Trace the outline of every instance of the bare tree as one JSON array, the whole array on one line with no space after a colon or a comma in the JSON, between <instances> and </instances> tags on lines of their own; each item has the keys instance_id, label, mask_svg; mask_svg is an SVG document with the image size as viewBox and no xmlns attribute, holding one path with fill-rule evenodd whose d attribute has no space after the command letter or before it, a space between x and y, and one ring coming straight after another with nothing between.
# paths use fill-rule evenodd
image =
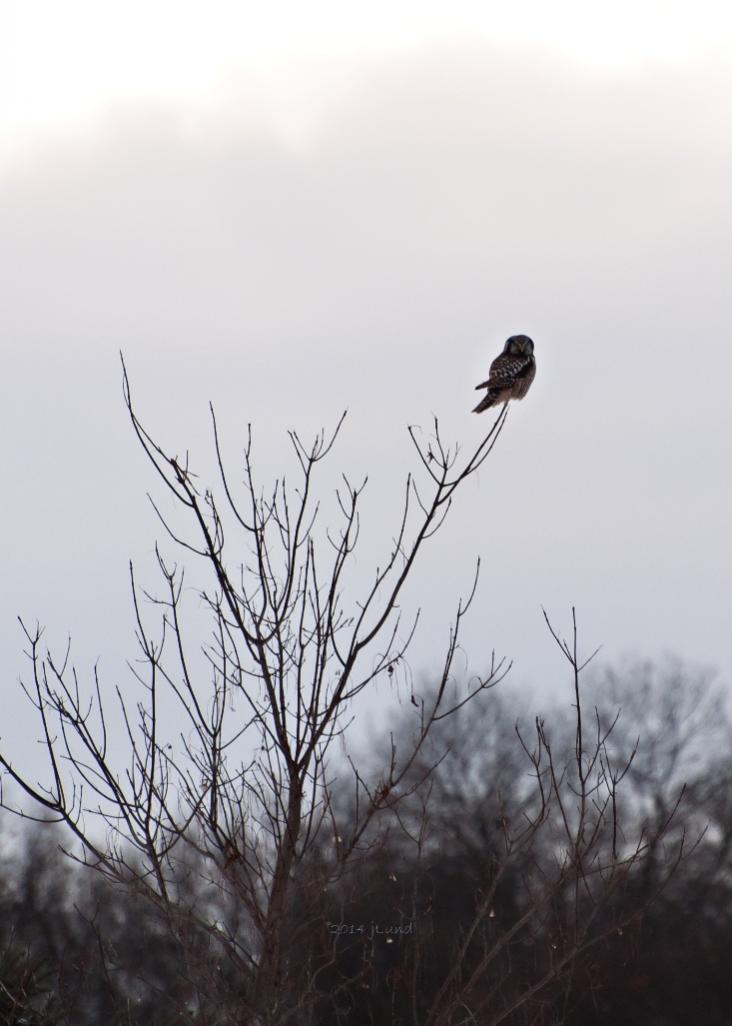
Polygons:
<instances>
[{"instance_id":1,"label":"bare tree","mask_svg":"<svg viewBox=\"0 0 732 1026\"><path fill-rule=\"evenodd\" d=\"M142 665L131 666L142 695L135 701L120 687L116 688L129 754L126 769L116 769L109 742L109 712L96 671L90 695L80 684L67 650L60 659L42 649L42 630L24 626L33 677L26 691L38 710L50 773L41 785L1 756L5 770L43 812L65 823L81 846L81 858L111 877L133 883L164 909L178 932L193 917L205 926L248 982L249 1011L263 1023L284 1023L290 1012L283 925L295 867L326 828L336 839L335 863L340 865L354 853L371 819L388 804L433 724L495 684L505 668L496 662L451 706L445 696L460 625L474 595L477 577L467 601L458 602L442 680L412 750L394 755L377 789L371 792L355 770L360 812L345 837L334 822L326 757L333 740L342 734L352 702L405 656L417 620L404 627L398 601L423 547L441 527L458 488L485 463L508 416L505 405L477 449L461 463L459 451L444 446L435 420L433 437L424 445L413 428L410 435L426 478L426 487L407 477L402 517L388 555L361 597L346 607L346 576L359 534L359 501L366 482L355 485L344 475L337 493L341 524L318 539L314 478L319 464L329 455L344 419L329 438L321 432L310 446L289 432L301 476L295 489L280 478L264 493L254 476L251 430L244 448L243 498L238 498L224 468L215 416L211 413L222 495L200 489L189 463L165 452L136 416L123 363L124 398L137 438L168 492L188 520L189 535L180 534L151 499L167 533L182 551L207 563L213 583L200 594L212 617L212 635L204 650L211 672L205 684L193 670L182 623L183 571L156 549L165 591L159 598L140 591L131 568L132 593ZM183 845L211 862L211 872L246 912L232 927L183 902L177 883ZM173 695L188 724L174 748L162 715ZM142 599L151 600L161 612L157 637L145 626ZM238 535L239 563L230 563L224 544L226 522Z\"/></svg>"},{"instance_id":2,"label":"bare tree","mask_svg":"<svg viewBox=\"0 0 732 1026\"><path fill-rule=\"evenodd\" d=\"M476 592L478 571L467 599L458 602L441 673L433 692L417 706L418 725L409 745L393 743L376 782L350 761L353 800L346 815L334 799L333 742L343 737L358 698L394 673L406 654L417 620L402 621L401 598L422 550L443 525L459 488L485 463L506 424L506 405L470 456L443 444L436 419L428 441L409 428L422 478L407 477L402 514L389 551L362 594L349 575L359 533L359 505L366 482L355 484L344 474L336 494L340 522L321 528L314 491L319 464L330 454L344 419L330 436L320 433L310 446L289 432L300 479L294 488L281 477L264 491L255 477L251 430L244 445L242 485L234 486L225 468L214 410L210 411L221 489L201 489L189 461L170 454L150 435L136 414L123 364L124 399L136 435L176 512L164 515L161 501L150 499L176 549L207 568L211 584L196 590L210 617L210 635L202 649L207 671L201 673L185 629L184 571L156 548L164 592L155 596L140 588L130 567L140 659L131 665L136 691L117 686L114 715L95 672L90 689L81 685L67 649L59 659L42 647L42 630L23 625L33 675L25 690L37 709L49 770L42 784L0 755L4 770L46 817L64 823L77 841L70 854L155 904L180 948L181 969L190 988L179 1022L279 1025L317 1022L319 974L337 959L335 947L321 963L303 965L293 954L308 945L324 908L318 899L383 840L380 823L399 817L421 856L429 850L427 783L442 756L427 744L432 733L495 685L508 669L492 655L487 670L454 695L451 685L460 627ZM549 626L573 670L577 732L571 766L556 758L547 724L537 718L532 739L517 736L533 779L510 822L502 817L494 863L427 1010L416 999L422 972L418 961L412 966L413 1020L433 1026L504 1021L563 972L595 938L591 925L624 875L644 854L647 838L620 843L616 796L628 766L614 767L606 741L613 727L583 721L576 625L569 646ZM527 985L507 997L502 992L507 962L495 981L490 971L521 937L550 922L553 948ZM496 932L492 914L500 884L521 853L530 853L536 880L526 879L526 897L515 919ZM549 863L536 857L538 834L558 824ZM119 766L111 738L115 717L124 725L126 764ZM422 822L410 826L406 813L411 800L421 803ZM155 633L146 625L145 601L158 613Z\"/></svg>"},{"instance_id":3,"label":"bare tree","mask_svg":"<svg viewBox=\"0 0 732 1026\"><path fill-rule=\"evenodd\" d=\"M616 899L611 913L619 920L640 909L645 911L629 928L614 933L598 955L593 991L579 994L569 1025L591 1021L603 1026L613 1023L692 1022L703 1007L705 1022L723 1025L728 1020L732 987L729 976L728 938L732 892L732 828L730 796L732 792L731 728L727 695L709 670L686 665L677 659L666 658L654 663L644 660L627 661L594 674L591 686L603 716L622 710L609 744L618 765L635 749L636 754L623 785L622 820L647 839L645 856ZM685 856L673 875L669 876L669 854L683 844Z\"/></svg>"},{"instance_id":4,"label":"bare tree","mask_svg":"<svg viewBox=\"0 0 732 1026\"><path fill-rule=\"evenodd\" d=\"M651 891L636 901L625 901L627 888L664 841L683 790L681 783L663 821L648 825L627 803L621 816L621 800L636 753L633 748L621 759L612 740L618 721L617 708L608 715L583 699L583 674L591 658L580 657L575 612L569 642L546 622L570 668L574 706L571 739L566 714L534 718L531 731L512 723L497 699L465 708L449 720L435 725L403 784L403 801L393 809L398 832L389 842L390 865L371 864L377 875L361 873L341 895L345 925L362 922L368 906L388 922L405 922L416 931L392 972L400 990L370 1018L332 1017L321 1022L387 1021L440 1026L535 1022L553 1022L568 1009L574 985L581 973L592 987L598 971L597 947L639 920L674 871L685 851L683 832L669 842ZM367 929L359 934L343 929L341 963L328 971L336 1009L344 1005L341 993L354 980L353 964L361 963L358 985L379 988L371 969L384 963L383 940Z\"/></svg>"}]
</instances>

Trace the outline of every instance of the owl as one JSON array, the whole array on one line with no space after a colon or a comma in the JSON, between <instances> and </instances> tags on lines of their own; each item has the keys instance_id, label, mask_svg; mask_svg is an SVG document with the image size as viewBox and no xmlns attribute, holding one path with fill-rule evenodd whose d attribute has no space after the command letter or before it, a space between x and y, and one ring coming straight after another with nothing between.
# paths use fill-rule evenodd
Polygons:
<instances>
[{"instance_id":1,"label":"owl","mask_svg":"<svg viewBox=\"0 0 732 1026\"><path fill-rule=\"evenodd\" d=\"M514 335L507 339L502 353L492 361L488 380L476 386L477 389L487 388L486 394L472 412L480 413L493 406L515 399L522 399L527 393L534 379L536 371L536 364L533 354L534 342L527 335Z\"/></svg>"}]
</instances>

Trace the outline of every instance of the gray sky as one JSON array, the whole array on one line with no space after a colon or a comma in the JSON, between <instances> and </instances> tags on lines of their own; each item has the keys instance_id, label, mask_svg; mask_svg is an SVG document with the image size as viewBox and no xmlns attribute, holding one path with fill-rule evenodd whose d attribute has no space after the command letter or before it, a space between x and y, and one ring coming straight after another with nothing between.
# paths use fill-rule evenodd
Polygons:
<instances>
[{"instance_id":1,"label":"gray sky","mask_svg":"<svg viewBox=\"0 0 732 1026\"><path fill-rule=\"evenodd\" d=\"M588 648L603 643L605 658L670 651L730 674L732 413L729 400L732 123L727 14L707 4L687 27L673 4L663 33L656 4L640 5L634 36L623 4L613 25L580 24L575 38L544 22L526 30L463 5L453 26L430 8L410 43L408 4L391 29L377 3L372 23L333 22L324 3L299 46L294 26L279 50L276 23L259 26L261 37L224 31L233 5L218 4L219 34L196 38L189 11L166 49L156 18L135 62L134 39L143 14L132 3L119 48L90 62L100 25L88 23L88 46L66 51L69 82L28 75L25 51L48 60L54 31L77 41L92 8L72 3L80 25L17 26L17 95L1 112L7 127L0 176L0 256L5 367L1 379L4 556L0 627L6 695L24 664L16 614L47 624L52 642L72 634L78 663L100 659L112 674L132 647L127 561L134 558L145 584L156 584L151 555L159 529L144 495L156 486L124 418L117 350L124 349L139 412L164 444L212 471L206 403L214 400L232 460L251 420L264 481L288 467L285 432L293 426L306 435L350 409L332 467L370 476L362 550L355 569L365 584L398 519L402 479L415 466L405 428L439 416L444 436L468 448L478 442L488 420L472 416L474 388L509 334L525 331L535 339L538 374L528 399L513 406L501 443L425 555L408 599L424 604L424 625L410 653L415 675L430 668L442 652L451 613L479 554L485 571L463 640L468 668L479 672L493 648L515 660L515 679L541 689L566 675L541 619L541 604L564 626L574 603Z\"/></svg>"}]
</instances>

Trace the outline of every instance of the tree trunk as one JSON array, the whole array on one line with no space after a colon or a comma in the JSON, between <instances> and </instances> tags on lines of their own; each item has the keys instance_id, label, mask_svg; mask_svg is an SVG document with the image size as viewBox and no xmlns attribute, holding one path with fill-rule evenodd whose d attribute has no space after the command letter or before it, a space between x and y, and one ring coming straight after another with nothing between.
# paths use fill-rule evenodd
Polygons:
<instances>
[{"instance_id":1,"label":"tree trunk","mask_svg":"<svg viewBox=\"0 0 732 1026\"><path fill-rule=\"evenodd\" d=\"M300 832L302 813L302 783L296 772L292 771L290 778L286 826L277 856L263 938L262 952L256 978L254 1000L259 1022L264 1026L276 1026L279 1021L279 1005L284 994L283 949L285 916L293 866L297 856L297 844Z\"/></svg>"}]
</instances>

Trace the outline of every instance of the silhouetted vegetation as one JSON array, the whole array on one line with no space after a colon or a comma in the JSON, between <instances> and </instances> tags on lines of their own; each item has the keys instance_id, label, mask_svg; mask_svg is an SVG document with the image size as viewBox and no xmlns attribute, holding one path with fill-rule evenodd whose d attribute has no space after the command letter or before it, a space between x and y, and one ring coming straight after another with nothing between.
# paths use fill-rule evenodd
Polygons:
<instances>
[{"instance_id":1,"label":"silhouetted vegetation","mask_svg":"<svg viewBox=\"0 0 732 1026\"><path fill-rule=\"evenodd\" d=\"M508 943L469 989L468 1001L483 1008L478 1016L444 1021L492 1023L498 1010L506 1023L575 1024L585 1026L668 1024L697 1022L700 1008L709 1026L727 1024L732 1003L729 958L732 924L732 736L722 700L708 679L682 666L634 666L593 678L587 690L621 712L613 734L617 748L638 749L628 776L626 825L629 831L650 829L656 817L666 818L685 784L684 796L660 849L627 876L592 916L592 940L533 995L525 995L545 973L574 914L574 891L555 892L551 903ZM314 849L299 872L287 922L299 942L287 951L289 985L307 991L303 1022L354 1026L425 1023L468 930L476 928L476 906L488 892L505 844L506 821L523 814L525 768L512 724L524 717L496 692L481 713L453 719L444 737L449 753L414 792L400 828L376 831L356 864L334 882L330 846ZM235 916L236 895L214 880L203 859L191 862L185 901L195 912L178 932L135 890L71 862L59 849L60 831L28 824L5 847L0 898L0 1023L62 1026L194 1024L198 1026L245 1022L246 983L196 920L205 907L218 917ZM466 976L520 918L532 894L526 879L557 859L548 831L505 871L464 958ZM687 831L687 852L669 877L681 831ZM571 737L573 717L555 713L557 731ZM406 838L418 823L424 831L422 848ZM334 797L348 806L348 788Z\"/></svg>"},{"instance_id":2,"label":"silhouetted vegetation","mask_svg":"<svg viewBox=\"0 0 732 1026\"><path fill-rule=\"evenodd\" d=\"M130 568L138 653L129 681L108 689L95 672L85 685L65 649L59 656L45 648L40 627L24 627L30 669L24 692L36 709L43 768L3 750L2 807L42 822L5 844L0 939L0 1021L10 1024L194 1026L479 1026L605 1022L664 1021L680 1008L679 964L695 936L697 957L713 941L705 972L718 965L721 1008L730 852L729 724L708 680L671 665L658 677L644 665L590 681L574 609L566 637L545 614L546 624L569 675L561 707L523 717L498 688L509 668L491 652L481 674L459 680L454 669L460 626L476 595L480 560L468 598L457 602L443 664L430 687L416 688L405 667L418 613L404 619L404 586L470 477L486 463L506 424L506 405L470 456L443 444L436 420L428 439L410 427L420 479L408 474L397 530L370 581L352 575L363 488L341 477L332 521L320 528L314 482L339 433L318 435L309 447L291 432L298 484L277 478L266 492L256 480L249 434L238 488L227 476L212 410L219 493L201 486L188 461L167 453L137 419L125 373L124 395L134 432L175 513L156 511L177 554L206 569L208 585L184 588L184 568L156 547L162 594L142 590ZM356 758L351 727L363 696L380 687L391 715L370 756ZM188 625L191 595L210 632L202 644ZM684 987L713 996L718 977L688 981Z\"/></svg>"}]
</instances>

